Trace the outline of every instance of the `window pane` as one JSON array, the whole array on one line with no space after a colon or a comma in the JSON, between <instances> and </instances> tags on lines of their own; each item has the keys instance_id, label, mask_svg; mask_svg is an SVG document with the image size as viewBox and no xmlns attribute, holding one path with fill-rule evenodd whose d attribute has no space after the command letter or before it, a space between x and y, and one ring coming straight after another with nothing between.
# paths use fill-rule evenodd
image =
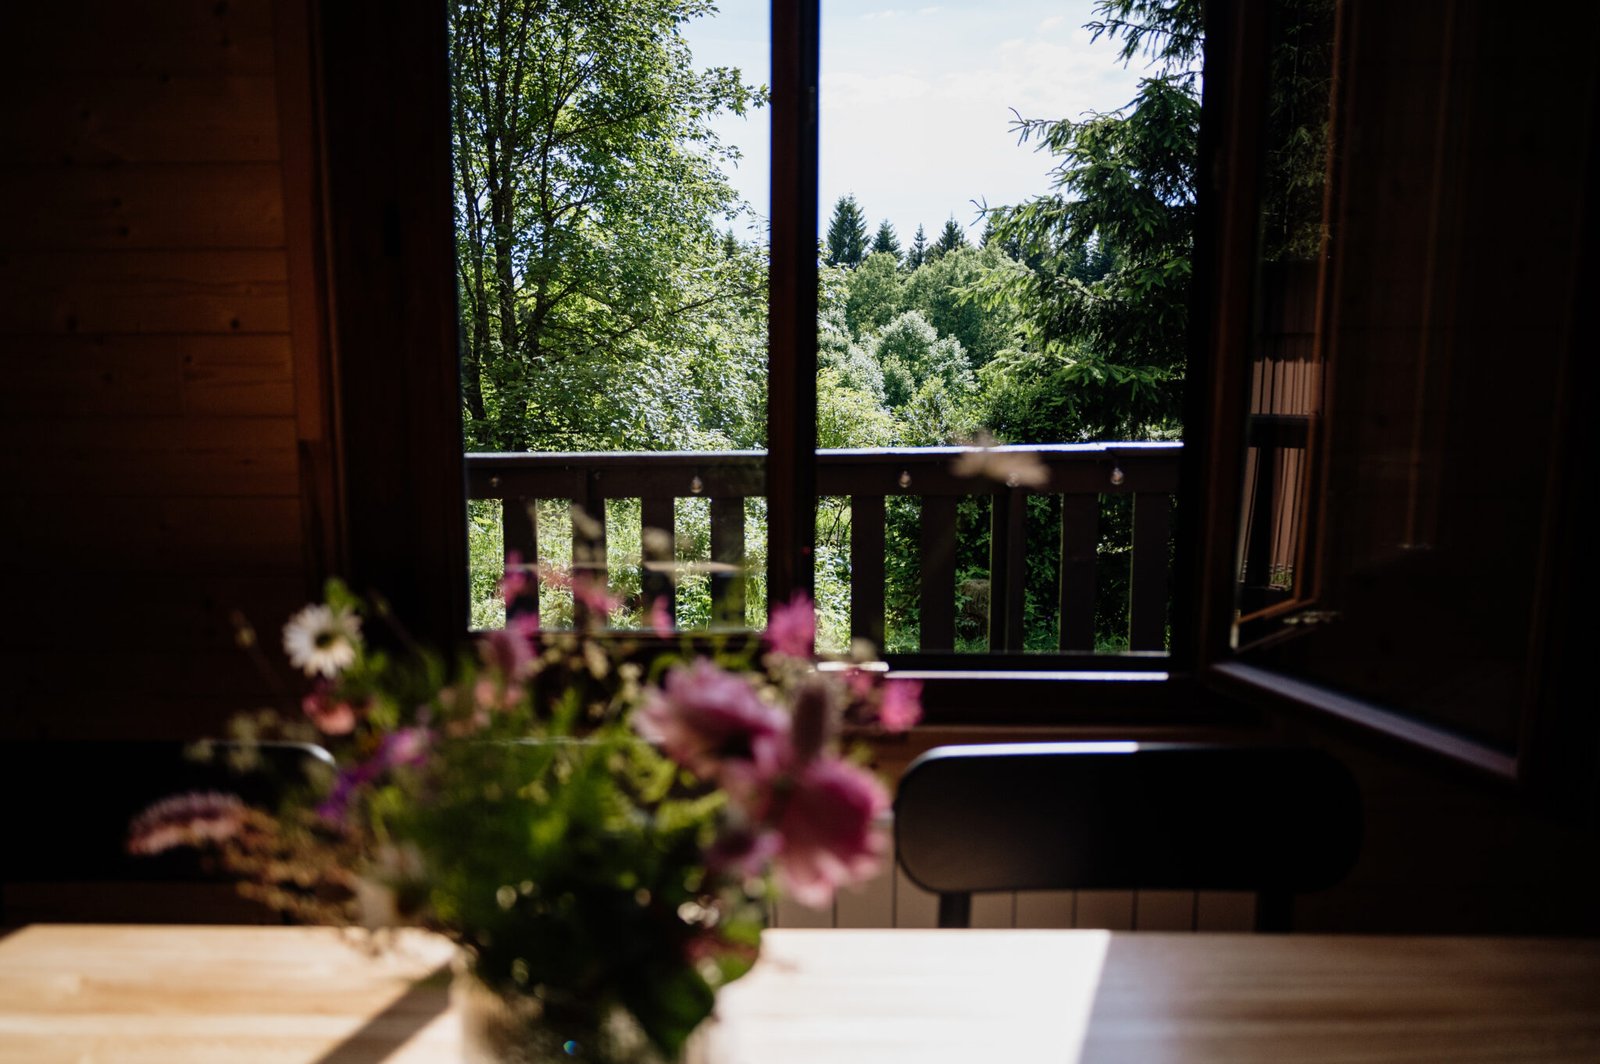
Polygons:
<instances>
[{"instance_id":1,"label":"window pane","mask_svg":"<svg viewBox=\"0 0 1600 1064\"><path fill-rule=\"evenodd\" d=\"M764 549L760 478L748 476L751 462L703 461L683 454L751 454L765 448L767 247L765 236L767 16L756 4L718 14L697 1L522 4L502 0L459 0L451 9L458 277L463 331L463 426L468 456L474 624L504 623L495 586L503 555L537 568L546 586L521 605L548 629L588 621L612 627L659 627L664 617L737 626L753 622L746 607L762 593L745 576ZM674 520L677 501L705 500L708 557L679 564L675 542L697 530Z\"/></svg>"},{"instance_id":2,"label":"window pane","mask_svg":"<svg viewBox=\"0 0 1600 1064\"><path fill-rule=\"evenodd\" d=\"M1151 16L1125 2L963 4L891 9L857 0L826 0L822 10L818 357L819 595L850 614L833 628L871 635L898 652L1113 652L1166 649L1172 491L1176 485L1200 84L1199 4L1178 4ZM877 556L871 558L853 524L861 519Z\"/></svg>"}]
</instances>

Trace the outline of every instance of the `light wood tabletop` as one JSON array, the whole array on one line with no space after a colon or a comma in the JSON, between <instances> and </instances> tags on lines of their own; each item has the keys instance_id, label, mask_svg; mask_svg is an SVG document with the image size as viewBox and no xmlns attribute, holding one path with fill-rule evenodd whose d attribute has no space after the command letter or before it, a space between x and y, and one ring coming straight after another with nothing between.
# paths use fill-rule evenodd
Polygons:
<instances>
[{"instance_id":1,"label":"light wood tabletop","mask_svg":"<svg viewBox=\"0 0 1600 1064\"><path fill-rule=\"evenodd\" d=\"M988 1061L1101 1062L1600 1061L1600 941L1119 933L1087 931L917 931L773 930L756 970L722 994L718 1021L696 1049L709 1064ZM299 1064L433 1064L457 1060L458 1036L445 982L450 948L438 939L409 933L377 957L327 929L33 925L0 937L0 1061L295 1062Z\"/></svg>"}]
</instances>

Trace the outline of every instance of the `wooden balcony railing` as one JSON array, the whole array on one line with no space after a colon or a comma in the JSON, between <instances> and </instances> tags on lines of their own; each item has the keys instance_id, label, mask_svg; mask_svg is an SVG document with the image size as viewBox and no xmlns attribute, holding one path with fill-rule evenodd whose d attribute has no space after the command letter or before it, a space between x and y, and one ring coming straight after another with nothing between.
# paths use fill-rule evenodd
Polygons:
<instances>
[{"instance_id":1,"label":"wooden balcony railing","mask_svg":"<svg viewBox=\"0 0 1600 1064\"><path fill-rule=\"evenodd\" d=\"M991 651L1022 650L1027 549L1026 500L1029 496L1060 495L1059 573L1059 649L1090 652L1095 648L1096 560L1100 537L1102 495L1132 495L1133 511L1128 609L1130 650L1161 651L1165 645L1171 550L1170 502L1176 489L1181 443L1099 443L978 449L958 447L818 451L818 496L848 498L851 518L850 610L852 635L884 645L886 499L901 497L920 499L920 650L947 651L955 647L957 505L965 497L988 497L990 505L989 644ZM573 511L573 569L603 580L607 569L605 501L639 499L642 528L666 534L642 535L642 592L671 609L676 498L709 499L712 614L720 620L743 618L746 499L764 496L764 453L740 452L519 453L467 455L469 499L503 501L504 548L530 560L540 558L534 500L569 500ZM962 473L957 463L980 471ZM521 610L538 610L532 599Z\"/></svg>"}]
</instances>

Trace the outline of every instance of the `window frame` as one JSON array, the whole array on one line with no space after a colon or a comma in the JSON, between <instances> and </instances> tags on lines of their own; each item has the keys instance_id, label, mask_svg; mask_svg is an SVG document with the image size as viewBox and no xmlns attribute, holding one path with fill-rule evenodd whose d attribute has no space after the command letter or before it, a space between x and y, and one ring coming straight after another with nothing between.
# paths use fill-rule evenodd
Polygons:
<instances>
[{"instance_id":1,"label":"window frame","mask_svg":"<svg viewBox=\"0 0 1600 1064\"><path fill-rule=\"evenodd\" d=\"M1430 759L1466 768L1492 786L1513 785L1559 815L1600 823L1600 787L1593 778L1600 748L1600 719L1572 696L1593 681L1582 659L1595 624L1580 604L1593 601L1600 564L1580 547L1581 496L1593 496L1596 470L1593 421L1580 416L1578 403L1595 388L1595 361L1580 354L1600 329L1595 301L1584 299L1598 281L1594 240L1600 239L1600 211L1587 210L1580 221L1570 326L1553 432L1555 459L1543 473L1550 486L1545 497L1525 689L1517 706L1518 734L1508 747L1478 741L1416 716L1251 662L1231 645L1247 434L1249 368L1237 354L1251 347L1257 219L1259 134L1265 99L1267 0L1229 0L1207 4L1207 116L1203 121L1201 173L1209 175L1197 243L1197 313L1190 360L1191 388L1186 447L1194 570L1183 581L1194 593L1193 607L1177 615L1195 626L1184 638L1196 690L1262 710L1270 721L1322 723L1387 749L1420 752ZM1332 124L1353 120L1337 113L1358 73L1343 56ZM1348 36L1360 0L1341 0L1339 34ZM1600 138L1589 132L1587 173L1600 174ZM1337 212L1342 170L1336 153L1329 178Z\"/></svg>"},{"instance_id":2,"label":"window frame","mask_svg":"<svg viewBox=\"0 0 1600 1064\"><path fill-rule=\"evenodd\" d=\"M441 2L394 11L374 0L351 4L312 0L285 0L284 19L304 22L310 55L311 102L306 115L317 158L296 177L310 209L290 226L310 233L317 248L291 285L314 294L315 331L326 347L323 415L330 446L302 456L303 472L332 484L331 501L315 517L330 545L319 565L364 590L383 593L412 634L446 648L466 641L467 547L459 503L466 495L459 403L459 361L437 355L459 349L454 264L447 5ZM816 494L816 255L820 3L816 0L772 0L772 253L769 296L768 587L773 602L811 586ZM1170 593L1171 652L1116 656L1086 654L978 655L943 652L910 655L895 672L922 681L927 723L935 725L1181 727L1252 722L1254 717L1215 703L1199 710L1189 692L1196 507L1179 505ZM1191 478L1205 467L1202 452L1185 441L1177 498L1192 498ZM1195 337L1205 332L1203 260L1197 258ZM1209 195L1201 191L1200 218L1207 217ZM1210 139L1202 123L1202 166Z\"/></svg>"}]
</instances>

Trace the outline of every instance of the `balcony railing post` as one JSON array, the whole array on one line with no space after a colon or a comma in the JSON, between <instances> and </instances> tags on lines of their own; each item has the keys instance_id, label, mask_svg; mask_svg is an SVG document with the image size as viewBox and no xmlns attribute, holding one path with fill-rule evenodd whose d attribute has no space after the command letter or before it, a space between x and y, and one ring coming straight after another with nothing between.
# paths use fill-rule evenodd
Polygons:
<instances>
[{"instance_id":1,"label":"balcony railing post","mask_svg":"<svg viewBox=\"0 0 1600 1064\"><path fill-rule=\"evenodd\" d=\"M641 584L648 616L657 600L662 601L668 621L675 621L676 615L674 564L676 557L675 499L671 497L646 497L641 500L641 561L643 566Z\"/></svg>"},{"instance_id":2,"label":"balcony railing post","mask_svg":"<svg viewBox=\"0 0 1600 1064\"><path fill-rule=\"evenodd\" d=\"M1100 499L1097 493L1063 495L1060 555L1059 647L1062 651L1093 651L1095 647L1095 609L1096 559L1099 533Z\"/></svg>"},{"instance_id":3,"label":"balcony railing post","mask_svg":"<svg viewBox=\"0 0 1600 1064\"><path fill-rule=\"evenodd\" d=\"M954 570L957 524L957 499L949 496L923 496L921 500L920 559L920 650L925 651L954 650Z\"/></svg>"},{"instance_id":4,"label":"balcony railing post","mask_svg":"<svg viewBox=\"0 0 1600 1064\"><path fill-rule=\"evenodd\" d=\"M1012 487L991 497L989 641L990 651L1021 651L1024 646L1024 610L1026 563L1026 493L1020 488Z\"/></svg>"},{"instance_id":5,"label":"balcony railing post","mask_svg":"<svg viewBox=\"0 0 1600 1064\"><path fill-rule=\"evenodd\" d=\"M585 489L581 498L573 500L571 512L572 532L572 572L574 581L584 581L597 590L604 591L607 585L607 557L606 516L600 471L592 470L585 475ZM575 594L573 610L575 622L581 623L587 620L587 610ZM600 623L604 625L606 618L599 618Z\"/></svg>"},{"instance_id":6,"label":"balcony railing post","mask_svg":"<svg viewBox=\"0 0 1600 1064\"><path fill-rule=\"evenodd\" d=\"M1130 649L1137 651L1159 651L1165 649L1170 566L1170 497L1165 494L1142 492L1135 495L1134 508L1133 551L1129 608L1130 622Z\"/></svg>"},{"instance_id":7,"label":"balcony railing post","mask_svg":"<svg viewBox=\"0 0 1600 1064\"><path fill-rule=\"evenodd\" d=\"M881 650L885 637L885 497L881 495L856 495L851 498L851 634L853 638L866 640Z\"/></svg>"},{"instance_id":8,"label":"balcony railing post","mask_svg":"<svg viewBox=\"0 0 1600 1064\"><path fill-rule=\"evenodd\" d=\"M731 566L731 570L714 570L711 577L712 616L717 625L742 626L745 622L746 581L745 576L745 523L744 501L742 497L718 497L711 500L711 560L719 566Z\"/></svg>"},{"instance_id":9,"label":"balcony railing post","mask_svg":"<svg viewBox=\"0 0 1600 1064\"><path fill-rule=\"evenodd\" d=\"M537 514L537 500L525 498L507 498L502 501L502 526L504 551L508 557L515 554L526 568L522 571L528 577L523 583L522 591L506 603L508 620L512 618L530 617L535 626L539 620L539 600Z\"/></svg>"}]
</instances>

